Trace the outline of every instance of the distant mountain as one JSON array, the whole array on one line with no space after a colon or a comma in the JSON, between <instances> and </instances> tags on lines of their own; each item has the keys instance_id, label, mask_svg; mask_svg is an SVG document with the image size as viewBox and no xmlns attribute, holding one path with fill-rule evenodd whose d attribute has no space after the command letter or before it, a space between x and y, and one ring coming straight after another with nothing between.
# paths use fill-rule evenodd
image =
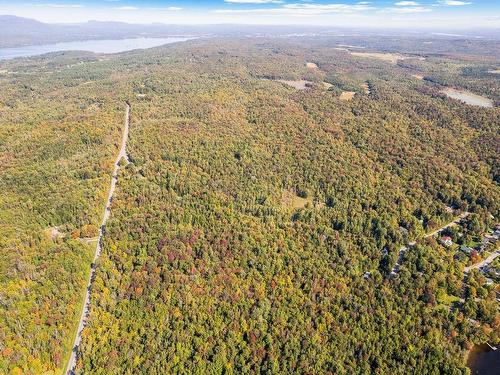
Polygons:
<instances>
[{"instance_id":1,"label":"distant mountain","mask_svg":"<svg viewBox=\"0 0 500 375\"><path fill-rule=\"evenodd\" d=\"M91 21L80 24L47 24L31 19L7 15L0 15L0 47L9 47L38 44L52 43L77 40L100 39L117 39L131 37L147 36L154 37L163 37L175 34L199 34L200 30L188 27L169 26L160 24L142 25L117 22L109 22Z\"/></svg>"},{"instance_id":2,"label":"distant mountain","mask_svg":"<svg viewBox=\"0 0 500 375\"><path fill-rule=\"evenodd\" d=\"M102 39L118 39L136 37L164 37L177 35L204 36L284 36L314 35L325 37L349 32L356 34L370 35L379 37L382 30L363 29L352 29L312 26L276 26L223 24L215 25L170 25L157 23L147 24L135 24L107 21L90 21L78 24L49 24L30 19L8 15L0 15L0 47L11 47L28 45L54 43L79 40ZM426 35L426 37L439 37L430 31L423 31L419 32L393 29L383 31L384 35L407 35L412 38ZM470 30L467 35L498 39L498 33L491 30ZM464 38L466 35L441 34L440 37L449 39ZM447 29L447 33L453 32Z\"/></svg>"},{"instance_id":3,"label":"distant mountain","mask_svg":"<svg viewBox=\"0 0 500 375\"><path fill-rule=\"evenodd\" d=\"M57 36L55 35L61 34L51 25L42 23L38 21L14 16L4 15L0 15L0 46L11 46L38 43L44 40L51 40Z\"/></svg>"},{"instance_id":4,"label":"distant mountain","mask_svg":"<svg viewBox=\"0 0 500 375\"><path fill-rule=\"evenodd\" d=\"M49 25L32 19L28 19L14 16L6 15L0 15L0 29L2 34L7 33L14 34L20 31L27 32L35 32L50 29Z\"/></svg>"},{"instance_id":5,"label":"distant mountain","mask_svg":"<svg viewBox=\"0 0 500 375\"><path fill-rule=\"evenodd\" d=\"M49 24L30 19L7 15L0 15L0 47L9 47L80 40L99 39L117 39L135 37L163 37L175 35L193 35L197 36L208 35L226 36L261 35L272 35L293 33L295 34L323 32L328 29L311 26L263 26L222 24L218 25L169 25L157 23L149 24L131 24L120 22L89 21L81 24Z\"/></svg>"}]
</instances>

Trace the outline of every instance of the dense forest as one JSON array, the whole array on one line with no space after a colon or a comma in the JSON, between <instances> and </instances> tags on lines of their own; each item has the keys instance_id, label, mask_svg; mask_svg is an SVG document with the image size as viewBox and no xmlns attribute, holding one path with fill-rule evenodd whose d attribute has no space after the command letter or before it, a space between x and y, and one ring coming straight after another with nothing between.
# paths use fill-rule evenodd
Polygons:
<instances>
[{"instance_id":1,"label":"dense forest","mask_svg":"<svg viewBox=\"0 0 500 375\"><path fill-rule=\"evenodd\" d=\"M200 40L102 58L68 53L2 64L0 100L0 186L5 193L0 199L0 252L0 327L0 372L27 373L62 372L71 345L107 187L120 138L124 100L131 102L131 118L128 153L132 162L121 170L92 290L90 321L84 332L76 373L203 373L466 374L465 355L474 343L500 340L500 319L494 288L475 270L464 284L463 268L476 259L461 259L426 234L455 218L452 211L472 213L463 227L466 237L476 237L496 223L500 214L500 109L469 106L444 96L439 89L446 85L465 88L499 101L500 76L486 72L495 69L495 59L478 44L476 55L444 54L425 48L396 62L356 55L328 39L247 39ZM371 44L369 37L363 42L374 51L409 53L403 41L384 46ZM406 253L398 275L390 275L402 245L417 241ZM289 81L307 81L302 90L291 86ZM341 92L355 92L352 100L340 100Z\"/></svg>"},{"instance_id":2,"label":"dense forest","mask_svg":"<svg viewBox=\"0 0 500 375\"><path fill-rule=\"evenodd\" d=\"M80 309L87 275L95 247L94 237L100 222L114 155L119 139L123 105L117 102L104 80L96 85L75 86L75 77L69 71L54 78L45 72L42 79L38 69L23 66L2 80L0 94L0 263L0 373L27 373L36 374L63 368L73 340L72 336ZM79 60L70 58L59 63L72 64Z\"/></svg>"}]
</instances>

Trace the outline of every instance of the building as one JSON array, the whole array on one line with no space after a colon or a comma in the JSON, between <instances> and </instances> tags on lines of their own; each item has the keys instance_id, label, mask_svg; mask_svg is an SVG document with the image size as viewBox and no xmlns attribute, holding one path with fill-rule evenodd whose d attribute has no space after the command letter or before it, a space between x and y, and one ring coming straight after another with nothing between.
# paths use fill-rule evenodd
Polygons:
<instances>
[{"instance_id":1,"label":"building","mask_svg":"<svg viewBox=\"0 0 500 375\"><path fill-rule=\"evenodd\" d=\"M466 254L470 254L473 250L471 247L464 245L463 244L460 248L460 250L466 253Z\"/></svg>"},{"instance_id":2,"label":"building","mask_svg":"<svg viewBox=\"0 0 500 375\"><path fill-rule=\"evenodd\" d=\"M451 246L453 243L452 238L448 236L444 236L440 238L441 245L442 244L447 247Z\"/></svg>"}]
</instances>

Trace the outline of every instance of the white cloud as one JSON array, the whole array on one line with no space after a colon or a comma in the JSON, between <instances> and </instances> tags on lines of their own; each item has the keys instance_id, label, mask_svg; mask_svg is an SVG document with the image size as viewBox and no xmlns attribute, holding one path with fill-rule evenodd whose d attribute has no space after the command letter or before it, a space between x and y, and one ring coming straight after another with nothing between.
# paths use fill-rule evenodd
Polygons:
<instances>
[{"instance_id":1,"label":"white cloud","mask_svg":"<svg viewBox=\"0 0 500 375\"><path fill-rule=\"evenodd\" d=\"M166 8L166 10L171 11L180 11L184 9L180 7L171 6L171 7Z\"/></svg>"},{"instance_id":2,"label":"white cloud","mask_svg":"<svg viewBox=\"0 0 500 375\"><path fill-rule=\"evenodd\" d=\"M397 2L393 5L400 6L419 6L419 3L418 3L414 1L401 1Z\"/></svg>"},{"instance_id":3,"label":"white cloud","mask_svg":"<svg viewBox=\"0 0 500 375\"><path fill-rule=\"evenodd\" d=\"M354 13L374 9L374 8L366 4L341 4L343 3L328 4L293 3L291 4L286 4L278 8L265 8L243 9L218 9L213 11L213 13L224 14L251 14L265 16L293 16L297 17L325 15L335 13Z\"/></svg>"},{"instance_id":4,"label":"white cloud","mask_svg":"<svg viewBox=\"0 0 500 375\"><path fill-rule=\"evenodd\" d=\"M136 10L140 9L138 7L130 6L123 6L119 7L115 7L114 9L119 10Z\"/></svg>"},{"instance_id":5,"label":"white cloud","mask_svg":"<svg viewBox=\"0 0 500 375\"><path fill-rule=\"evenodd\" d=\"M82 8L85 6L81 4L65 4L47 3L43 3L41 4L34 4L34 6L39 7L59 8Z\"/></svg>"},{"instance_id":6,"label":"white cloud","mask_svg":"<svg viewBox=\"0 0 500 375\"><path fill-rule=\"evenodd\" d=\"M365 4L344 4L340 3L326 4L302 4L296 3L294 4L287 4L283 6L284 9L300 11L322 14L326 13L339 12L349 12L360 11L372 9L374 8Z\"/></svg>"},{"instance_id":7,"label":"white cloud","mask_svg":"<svg viewBox=\"0 0 500 375\"><path fill-rule=\"evenodd\" d=\"M463 1L457 0L443 0L439 2L442 3L440 4L451 6L461 6L473 4L470 2Z\"/></svg>"},{"instance_id":8,"label":"white cloud","mask_svg":"<svg viewBox=\"0 0 500 375\"><path fill-rule=\"evenodd\" d=\"M426 8L421 6L415 6L411 7L407 6L406 6L401 7L384 8L381 12L395 13L402 14L421 13L430 12L431 10L430 8Z\"/></svg>"},{"instance_id":9,"label":"white cloud","mask_svg":"<svg viewBox=\"0 0 500 375\"><path fill-rule=\"evenodd\" d=\"M283 3L283 1L281 0L224 0L225 3L244 4L260 4L279 3Z\"/></svg>"}]
</instances>

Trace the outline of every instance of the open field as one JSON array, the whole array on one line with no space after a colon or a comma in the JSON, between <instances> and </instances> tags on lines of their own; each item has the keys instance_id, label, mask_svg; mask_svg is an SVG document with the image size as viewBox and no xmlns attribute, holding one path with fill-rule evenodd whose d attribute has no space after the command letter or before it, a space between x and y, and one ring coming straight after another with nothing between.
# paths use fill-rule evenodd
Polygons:
<instances>
[{"instance_id":1,"label":"open field","mask_svg":"<svg viewBox=\"0 0 500 375\"><path fill-rule=\"evenodd\" d=\"M282 80L280 79L275 81L283 83L298 90L305 90L313 85L313 83L309 81L303 80Z\"/></svg>"},{"instance_id":2,"label":"open field","mask_svg":"<svg viewBox=\"0 0 500 375\"><path fill-rule=\"evenodd\" d=\"M366 58L370 58L379 60L393 64L396 64L398 60L404 60L410 58L410 57L401 54L393 53L389 53L367 52L354 52L350 51L350 54L353 56Z\"/></svg>"},{"instance_id":3,"label":"open field","mask_svg":"<svg viewBox=\"0 0 500 375\"><path fill-rule=\"evenodd\" d=\"M339 98L339 99L344 101L348 101L353 99L356 93L354 92L349 91L346 91L342 92Z\"/></svg>"},{"instance_id":4,"label":"open field","mask_svg":"<svg viewBox=\"0 0 500 375\"><path fill-rule=\"evenodd\" d=\"M491 99L469 92L465 90L460 90L452 88L446 88L440 91L448 96L448 97L465 102L466 104L483 107L488 108L493 108L493 102Z\"/></svg>"}]
</instances>

